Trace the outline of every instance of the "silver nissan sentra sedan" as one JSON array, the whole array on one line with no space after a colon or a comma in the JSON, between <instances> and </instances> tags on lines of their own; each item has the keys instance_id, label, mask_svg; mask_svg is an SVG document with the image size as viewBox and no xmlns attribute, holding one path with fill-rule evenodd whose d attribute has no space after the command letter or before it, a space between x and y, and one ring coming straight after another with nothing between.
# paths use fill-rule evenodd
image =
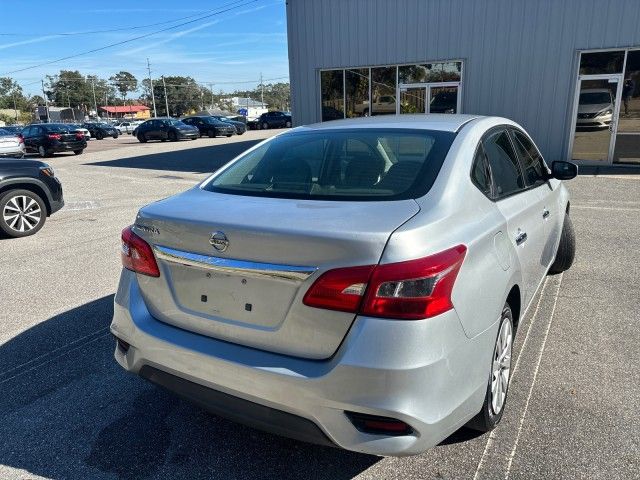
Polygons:
<instances>
[{"instance_id":1,"label":"silver nissan sentra sedan","mask_svg":"<svg viewBox=\"0 0 640 480\"><path fill-rule=\"evenodd\" d=\"M555 161L550 170L531 139L518 124L504 118L463 115L402 115L342 120L297 128L257 144L193 189L141 208L133 225L122 232L122 269L111 330L117 340L115 356L122 367L230 419L293 438L378 455L411 455L432 447L465 424L485 432L494 428L503 415L510 377L512 346L516 329L546 274L564 272L573 263L575 239L569 215L569 194L561 182L577 175L575 164Z\"/></svg>"}]
</instances>

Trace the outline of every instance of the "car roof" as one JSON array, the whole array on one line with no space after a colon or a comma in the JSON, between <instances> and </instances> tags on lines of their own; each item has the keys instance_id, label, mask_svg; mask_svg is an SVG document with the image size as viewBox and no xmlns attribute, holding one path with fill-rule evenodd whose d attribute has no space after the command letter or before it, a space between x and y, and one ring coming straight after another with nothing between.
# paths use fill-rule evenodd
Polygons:
<instances>
[{"instance_id":1,"label":"car roof","mask_svg":"<svg viewBox=\"0 0 640 480\"><path fill-rule=\"evenodd\" d=\"M458 114L396 114L394 115L382 115L370 117L364 117L349 119L342 119L326 122L313 124L299 128L314 130L356 128L395 128L418 129L457 132L462 126L471 121L483 117L478 115Z\"/></svg>"}]
</instances>

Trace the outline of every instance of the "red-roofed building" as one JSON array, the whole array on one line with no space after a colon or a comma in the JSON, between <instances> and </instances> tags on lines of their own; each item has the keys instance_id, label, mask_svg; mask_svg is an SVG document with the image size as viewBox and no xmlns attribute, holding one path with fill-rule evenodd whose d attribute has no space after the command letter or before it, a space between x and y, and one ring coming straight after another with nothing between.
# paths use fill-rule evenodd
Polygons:
<instances>
[{"instance_id":1,"label":"red-roofed building","mask_svg":"<svg viewBox=\"0 0 640 480\"><path fill-rule=\"evenodd\" d=\"M102 106L98 109L107 113L110 117L121 118L127 118L146 119L150 118L150 108L146 106L142 105L125 105L123 106Z\"/></svg>"}]
</instances>

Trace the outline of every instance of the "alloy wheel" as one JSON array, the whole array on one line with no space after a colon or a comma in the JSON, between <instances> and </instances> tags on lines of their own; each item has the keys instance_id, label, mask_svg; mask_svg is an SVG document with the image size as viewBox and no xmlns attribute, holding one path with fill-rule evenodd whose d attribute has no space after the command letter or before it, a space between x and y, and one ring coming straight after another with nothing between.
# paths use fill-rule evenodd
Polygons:
<instances>
[{"instance_id":1,"label":"alloy wheel","mask_svg":"<svg viewBox=\"0 0 640 480\"><path fill-rule=\"evenodd\" d=\"M492 367L491 396L491 406L495 415L499 414L503 407L506 399L507 392L510 376L512 351L513 335L511 322L506 319L502 323L497 339Z\"/></svg>"},{"instance_id":2,"label":"alloy wheel","mask_svg":"<svg viewBox=\"0 0 640 480\"><path fill-rule=\"evenodd\" d=\"M31 231L39 225L42 219L42 211L38 203L32 198L25 195L16 195L7 202L3 210L3 221L13 230L20 233L25 233Z\"/></svg>"},{"instance_id":3,"label":"alloy wheel","mask_svg":"<svg viewBox=\"0 0 640 480\"><path fill-rule=\"evenodd\" d=\"M39 156L43 158L46 157L46 149L42 145L38 147L38 150Z\"/></svg>"}]
</instances>

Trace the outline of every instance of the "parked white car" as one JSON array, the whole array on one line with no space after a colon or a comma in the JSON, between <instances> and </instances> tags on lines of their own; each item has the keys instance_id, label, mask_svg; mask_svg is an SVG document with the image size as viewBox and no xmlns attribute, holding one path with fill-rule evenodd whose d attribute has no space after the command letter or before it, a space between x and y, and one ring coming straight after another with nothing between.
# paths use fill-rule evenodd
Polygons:
<instances>
[{"instance_id":1,"label":"parked white car","mask_svg":"<svg viewBox=\"0 0 640 480\"><path fill-rule=\"evenodd\" d=\"M22 158L25 154L25 147L23 138L20 134L11 132L0 128L0 157L11 157Z\"/></svg>"},{"instance_id":2,"label":"parked white car","mask_svg":"<svg viewBox=\"0 0 640 480\"><path fill-rule=\"evenodd\" d=\"M114 126L118 131L121 134L128 133L126 134L131 134L135 128L141 124L143 122L139 121L124 121L119 123L114 125Z\"/></svg>"},{"instance_id":3,"label":"parked white car","mask_svg":"<svg viewBox=\"0 0 640 480\"><path fill-rule=\"evenodd\" d=\"M74 132L79 132L83 134L85 141L89 141L91 137L90 131L80 125L76 124L75 124L71 126L73 127Z\"/></svg>"}]
</instances>

